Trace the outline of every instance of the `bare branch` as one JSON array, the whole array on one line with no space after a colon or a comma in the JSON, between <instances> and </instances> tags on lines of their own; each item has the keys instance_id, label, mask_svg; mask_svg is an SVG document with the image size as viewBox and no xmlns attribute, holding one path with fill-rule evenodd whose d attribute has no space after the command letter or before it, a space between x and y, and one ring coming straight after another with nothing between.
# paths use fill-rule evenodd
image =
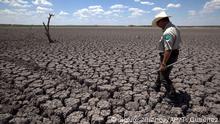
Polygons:
<instances>
[{"instance_id":1,"label":"bare branch","mask_svg":"<svg viewBox=\"0 0 220 124\"><path fill-rule=\"evenodd\" d=\"M48 31L47 27L43 21L43 25L46 31Z\"/></svg>"},{"instance_id":2,"label":"bare branch","mask_svg":"<svg viewBox=\"0 0 220 124\"><path fill-rule=\"evenodd\" d=\"M54 43L54 40L52 40L49 32L49 26L51 17L55 15L50 13L49 14L47 25L45 25L44 21L43 24L44 27L46 32L45 33L48 38L48 39L50 43Z\"/></svg>"}]
</instances>

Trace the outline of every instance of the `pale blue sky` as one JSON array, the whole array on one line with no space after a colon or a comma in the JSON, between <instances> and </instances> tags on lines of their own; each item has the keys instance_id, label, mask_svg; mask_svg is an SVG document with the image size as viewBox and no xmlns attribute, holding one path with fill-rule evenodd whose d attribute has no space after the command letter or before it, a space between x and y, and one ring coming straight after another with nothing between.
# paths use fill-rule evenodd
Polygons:
<instances>
[{"instance_id":1,"label":"pale blue sky","mask_svg":"<svg viewBox=\"0 0 220 124\"><path fill-rule=\"evenodd\" d=\"M131 25L129 24L138 25L150 25L155 15L161 11L165 11L172 16L171 21L178 25L220 25L220 0L0 0L0 24L42 24L42 22L47 20L48 13L52 13L56 15L51 21L52 24L67 25Z\"/></svg>"}]
</instances>

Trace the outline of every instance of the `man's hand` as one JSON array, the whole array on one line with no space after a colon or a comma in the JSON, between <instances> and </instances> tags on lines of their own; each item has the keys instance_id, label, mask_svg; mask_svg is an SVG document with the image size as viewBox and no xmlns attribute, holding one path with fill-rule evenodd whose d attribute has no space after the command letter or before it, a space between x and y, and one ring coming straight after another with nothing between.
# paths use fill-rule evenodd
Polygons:
<instances>
[{"instance_id":1,"label":"man's hand","mask_svg":"<svg viewBox=\"0 0 220 124\"><path fill-rule=\"evenodd\" d=\"M163 71L166 69L166 65L165 62L166 64L171 54L171 50L165 50L163 59L160 65L160 69L158 70Z\"/></svg>"},{"instance_id":2,"label":"man's hand","mask_svg":"<svg viewBox=\"0 0 220 124\"><path fill-rule=\"evenodd\" d=\"M159 70L161 71L165 71L166 67L166 65L164 64L160 64L160 66Z\"/></svg>"}]
</instances>

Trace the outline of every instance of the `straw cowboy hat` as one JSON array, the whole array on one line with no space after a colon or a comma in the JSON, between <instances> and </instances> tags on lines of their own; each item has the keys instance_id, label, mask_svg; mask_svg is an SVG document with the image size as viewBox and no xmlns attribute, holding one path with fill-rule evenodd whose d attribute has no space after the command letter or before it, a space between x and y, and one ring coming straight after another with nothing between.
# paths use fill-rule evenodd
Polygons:
<instances>
[{"instance_id":1,"label":"straw cowboy hat","mask_svg":"<svg viewBox=\"0 0 220 124\"><path fill-rule=\"evenodd\" d=\"M154 27L158 27L157 22L162 19L167 17L171 17L172 16L168 16L166 13L166 12L163 11L161 12L155 16L154 20L152 22L152 26Z\"/></svg>"}]
</instances>

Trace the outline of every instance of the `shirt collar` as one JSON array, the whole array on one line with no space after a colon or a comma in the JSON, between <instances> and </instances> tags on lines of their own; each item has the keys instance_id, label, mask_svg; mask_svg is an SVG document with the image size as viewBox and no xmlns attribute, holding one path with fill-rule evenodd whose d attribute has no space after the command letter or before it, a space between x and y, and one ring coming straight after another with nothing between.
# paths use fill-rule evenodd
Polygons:
<instances>
[{"instance_id":1,"label":"shirt collar","mask_svg":"<svg viewBox=\"0 0 220 124\"><path fill-rule=\"evenodd\" d=\"M168 28L172 26L173 24L170 22L168 22L163 30L163 32Z\"/></svg>"}]
</instances>

